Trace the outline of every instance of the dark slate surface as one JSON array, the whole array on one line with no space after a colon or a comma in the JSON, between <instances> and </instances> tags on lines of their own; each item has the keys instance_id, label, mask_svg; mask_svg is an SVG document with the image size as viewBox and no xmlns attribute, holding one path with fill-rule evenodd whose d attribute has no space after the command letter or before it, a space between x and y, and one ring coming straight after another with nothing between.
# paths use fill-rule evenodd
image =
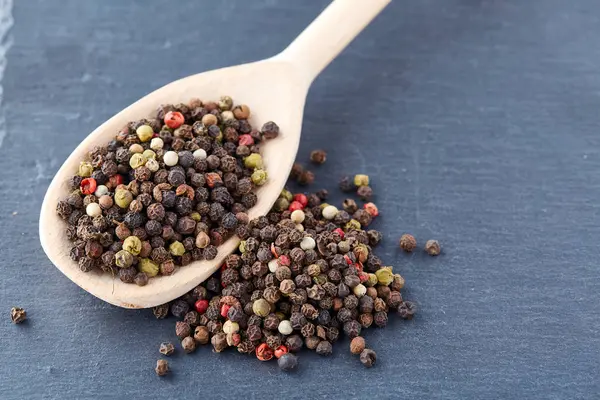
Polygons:
<instances>
[{"instance_id":1,"label":"dark slate surface","mask_svg":"<svg viewBox=\"0 0 600 400\"><path fill-rule=\"evenodd\" d=\"M327 1L242 0L214 1L16 1L12 11L15 21L2 87L6 128L0 153L0 202L1 250L0 399L126 398L347 398L529 398L552 399L599 398L600 294L598 263L600 176L600 46L600 7L596 0L434 0L394 2L315 82L307 101L300 161L315 147L326 147L330 160L318 172L317 187L333 188L340 171L370 173L383 217L377 224L387 238L380 255L407 277L405 296L420 304L420 315L409 324L394 319L387 330L371 330L366 336L379 355L377 367L365 371L341 343L331 360L303 353L297 374L281 375L275 365L232 353L214 355L207 347L193 355L172 357L173 376L159 380L152 371L160 341L175 339L172 321L156 321L149 311L129 311L112 307L83 292L49 263L39 244L37 231L39 208L47 185L62 161L87 133L120 109L167 82L197 72L264 58L284 48L323 8ZM443 257L399 254L396 239L405 231L413 232L421 243L434 236L444 244ZM11 325L7 314L13 304L28 309L31 321L21 327Z\"/></svg>"}]
</instances>

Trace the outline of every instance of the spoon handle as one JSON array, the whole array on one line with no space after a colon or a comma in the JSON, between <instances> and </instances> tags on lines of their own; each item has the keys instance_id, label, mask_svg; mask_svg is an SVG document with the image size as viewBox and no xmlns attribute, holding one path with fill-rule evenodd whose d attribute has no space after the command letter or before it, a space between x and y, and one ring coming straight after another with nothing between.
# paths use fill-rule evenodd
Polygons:
<instances>
[{"instance_id":1,"label":"spoon handle","mask_svg":"<svg viewBox=\"0 0 600 400\"><path fill-rule=\"evenodd\" d=\"M392 0L335 0L279 55L282 59L286 59L306 71L307 84L311 84L316 77L366 26L373 19L389 4Z\"/></svg>"}]
</instances>

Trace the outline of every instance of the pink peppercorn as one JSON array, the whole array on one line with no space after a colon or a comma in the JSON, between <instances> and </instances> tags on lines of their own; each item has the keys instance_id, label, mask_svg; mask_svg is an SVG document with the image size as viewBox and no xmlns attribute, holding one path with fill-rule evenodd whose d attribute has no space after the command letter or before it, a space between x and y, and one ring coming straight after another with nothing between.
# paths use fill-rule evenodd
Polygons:
<instances>
[{"instance_id":1,"label":"pink peppercorn","mask_svg":"<svg viewBox=\"0 0 600 400\"><path fill-rule=\"evenodd\" d=\"M377 207L374 203L370 202L365 204L364 204L363 208L373 217L375 217L379 215L379 212Z\"/></svg>"},{"instance_id":2,"label":"pink peppercorn","mask_svg":"<svg viewBox=\"0 0 600 400\"><path fill-rule=\"evenodd\" d=\"M345 235L344 231L341 228L337 228L333 231L339 234L342 239L346 236Z\"/></svg>"},{"instance_id":3,"label":"pink peppercorn","mask_svg":"<svg viewBox=\"0 0 600 400\"><path fill-rule=\"evenodd\" d=\"M250 147L250 146L254 145L254 140L251 135L247 134L244 134L239 136L238 142L240 146L243 145Z\"/></svg>"},{"instance_id":4,"label":"pink peppercorn","mask_svg":"<svg viewBox=\"0 0 600 400\"><path fill-rule=\"evenodd\" d=\"M286 346L282 345L278 347L274 352L275 357L278 359L285 354L289 353L288 352L288 348Z\"/></svg>"},{"instance_id":5,"label":"pink peppercorn","mask_svg":"<svg viewBox=\"0 0 600 400\"><path fill-rule=\"evenodd\" d=\"M289 207L288 210L291 212L298 210L302 210L304 208L302 205L299 201L292 201L292 202Z\"/></svg>"},{"instance_id":6,"label":"pink peppercorn","mask_svg":"<svg viewBox=\"0 0 600 400\"><path fill-rule=\"evenodd\" d=\"M293 200L299 202L302 206L303 208L307 206L308 202L308 200L307 196L301 193L294 195Z\"/></svg>"},{"instance_id":7,"label":"pink peppercorn","mask_svg":"<svg viewBox=\"0 0 600 400\"><path fill-rule=\"evenodd\" d=\"M185 119L183 115L179 112L175 111L170 111L164 116L164 121L167 126L172 129L176 129L180 127L185 121Z\"/></svg>"},{"instance_id":8,"label":"pink peppercorn","mask_svg":"<svg viewBox=\"0 0 600 400\"><path fill-rule=\"evenodd\" d=\"M285 255L281 255L278 259L280 265L283 266L288 266L292 263L291 262L289 257Z\"/></svg>"},{"instance_id":9,"label":"pink peppercorn","mask_svg":"<svg viewBox=\"0 0 600 400\"><path fill-rule=\"evenodd\" d=\"M209 301L207 300L203 300L203 299L195 302L195 307L196 311L200 314L204 314L209 306Z\"/></svg>"},{"instance_id":10,"label":"pink peppercorn","mask_svg":"<svg viewBox=\"0 0 600 400\"><path fill-rule=\"evenodd\" d=\"M223 304L222 308L221 306L221 313L220 313L223 318L227 318L228 312L230 308L230 306L226 304Z\"/></svg>"}]
</instances>

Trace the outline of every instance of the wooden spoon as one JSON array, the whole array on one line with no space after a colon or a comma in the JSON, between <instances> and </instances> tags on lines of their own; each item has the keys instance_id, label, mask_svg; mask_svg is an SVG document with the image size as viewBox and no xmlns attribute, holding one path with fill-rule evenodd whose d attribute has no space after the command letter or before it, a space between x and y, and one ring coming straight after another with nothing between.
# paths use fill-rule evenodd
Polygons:
<instances>
[{"instance_id":1,"label":"wooden spoon","mask_svg":"<svg viewBox=\"0 0 600 400\"><path fill-rule=\"evenodd\" d=\"M71 245L65 234L66 225L56 214L57 203L69 193L68 180L78 169L79 164L93 147L106 145L127 122L151 115L160 104L184 103L195 97L212 101L223 95L230 95L237 104L247 104L251 110L250 124L259 127L271 119L280 126L280 136L265 145L263 156L269 178L268 183L258 190L258 204L248 212L251 219L268 213L284 186L298 150L306 94L313 80L391 0L334 0L317 19L296 38L294 42L278 55L262 61L206 72L175 81L149 94L117 114L93 131L75 150L64 163L52 181L45 196L40 213L40 238L43 249L55 266L80 287L107 302L126 308L145 308L163 304L184 294L209 277L218 269L227 255L233 252L239 243L239 238L233 237L220 246L217 258L210 261L198 261L179 269L172 275L151 279L147 286L140 287L134 284L126 284L108 274L99 272L83 273L69 256Z\"/></svg>"}]
</instances>

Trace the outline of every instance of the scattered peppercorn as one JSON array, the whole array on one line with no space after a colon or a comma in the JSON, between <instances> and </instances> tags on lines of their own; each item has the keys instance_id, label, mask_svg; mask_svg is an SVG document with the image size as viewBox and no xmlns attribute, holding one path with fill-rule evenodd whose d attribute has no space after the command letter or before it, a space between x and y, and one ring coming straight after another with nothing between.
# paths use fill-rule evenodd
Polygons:
<instances>
[{"instance_id":1,"label":"scattered peppercorn","mask_svg":"<svg viewBox=\"0 0 600 400\"><path fill-rule=\"evenodd\" d=\"M164 342L160 344L159 352L164 355L167 356L169 356L174 353L174 347L172 343L168 342Z\"/></svg>"},{"instance_id":2,"label":"scattered peppercorn","mask_svg":"<svg viewBox=\"0 0 600 400\"><path fill-rule=\"evenodd\" d=\"M81 165L79 176L70 183L75 191L57 209L57 214L69 224L69 238L75 242L70 256L86 269L116 265L127 280L132 272L148 277L175 273L175 267L202 259L211 260L217 256L219 246L234 232L242 240L236 252L225 259L220 270L205 282L180 298L152 310L157 318L165 318L170 312L177 319L175 329L186 353L210 342L216 353L233 346L239 353L254 354L262 362L276 358L281 369L286 371L297 367L296 353L305 347L322 355L330 355L337 340L344 335L352 339L350 349L368 367L376 361L376 353L366 347L360 331L373 326L384 327L388 320L388 312L395 311L401 319L411 319L416 309L414 304L402 298L403 279L373 253L382 238L381 232L366 229L379 214L378 206L369 202L373 195L368 175L347 176L339 183L342 190L356 193L366 204L347 199L340 208L327 203L328 191L293 194L284 188L268 215L251 220L247 211L259 201L253 190L267 180L263 159L258 150L264 140L278 136L280 127L269 121L258 130L251 127L247 120L251 113L247 106L234 104L227 95L216 102L190 101L190 105L162 106L156 116L158 124L146 119L128 127L126 135L119 134L107 150L114 165L105 162L99 168L105 177L96 172L96 162ZM302 186L314 182L314 174L295 163L289 177ZM95 179L97 189L85 196L79 191L82 178ZM310 160L318 165L326 160L325 151L313 151ZM99 234L107 234L115 245L98 239Z\"/></svg>"},{"instance_id":3,"label":"scattered peppercorn","mask_svg":"<svg viewBox=\"0 0 600 400\"><path fill-rule=\"evenodd\" d=\"M22 308L18 307L13 307L11 310L11 319L12 323L17 324L19 324L23 322L27 319L27 315L26 311Z\"/></svg>"},{"instance_id":4,"label":"scattered peppercorn","mask_svg":"<svg viewBox=\"0 0 600 400\"><path fill-rule=\"evenodd\" d=\"M160 359L158 359L156 364L155 371L158 376L165 376L169 371L168 363L166 360Z\"/></svg>"},{"instance_id":5,"label":"scattered peppercorn","mask_svg":"<svg viewBox=\"0 0 600 400\"><path fill-rule=\"evenodd\" d=\"M377 357L375 351L374 351L370 349L364 349L360 354L360 360L363 365L368 368L372 367L375 363Z\"/></svg>"},{"instance_id":6,"label":"scattered peppercorn","mask_svg":"<svg viewBox=\"0 0 600 400\"><path fill-rule=\"evenodd\" d=\"M277 361L278 365L280 369L287 372L288 371L294 370L297 366L298 365L298 361L296 356L290 353L286 353L281 356Z\"/></svg>"},{"instance_id":7,"label":"scattered peppercorn","mask_svg":"<svg viewBox=\"0 0 600 400\"><path fill-rule=\"evenodd\" d=\"M399 244L401 249L407 252L412 252L417 246L417 244L416 240L413 235L407 234L403 234L400 239Z\"/></svg>"},{"instance_id":8,"label":"scattered peppercorn","mask_svg":"<svg viewBox=\"0 0 600 400\"><path fill-rule=\"evenodd\" d=\"M365 341L363 337L359 336L358 336L354 338L353 338L350 344L350 349L351 353L357 355L362 353L365 348Z\"/></svg>"},{"instance_id":9,"label":"scattered peppercorn","mask_svg":"<svg viewBox=\"0 0 600 400\"><path fill-rule=\"evenodd\" d=\"M327 155L325 151L318 149L320 150L315 150L310 153L310 161L316 164L322 164L326 162Z\"/></svg>"},{"instance_id":10,"label":"scattered peppercorn","mask_svg":"<svg viewBox=\"0 0 600 400\"><path fill-rule=\"evenodd\" d=\"M441 250L441 248L438 241L436 240L428 240L425 245L425 250L428 254L432 256L436 256L440 254Z\"/></svg>"}]
</instances>

